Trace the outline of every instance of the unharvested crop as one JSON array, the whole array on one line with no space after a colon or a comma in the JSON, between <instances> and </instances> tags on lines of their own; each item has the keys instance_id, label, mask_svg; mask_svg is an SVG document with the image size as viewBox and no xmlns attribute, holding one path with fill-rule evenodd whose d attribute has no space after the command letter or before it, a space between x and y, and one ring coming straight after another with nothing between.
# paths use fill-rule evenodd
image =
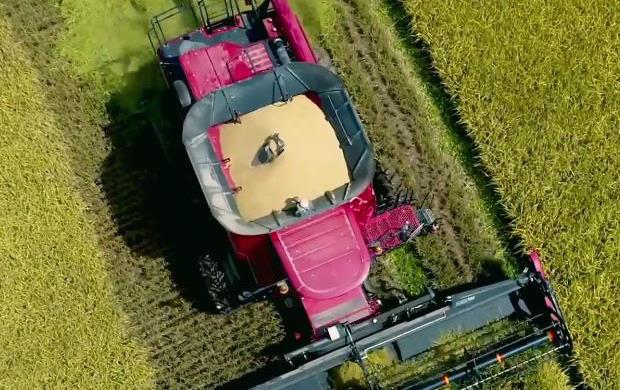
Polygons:
<instances>
[{"instance_id":1,"label":"unharvested crop","mask_svg":"<svg viewBox=\"0 0 620 390\"><path fill-rule=\"evenodd\" d=\"M524 2L470 1L434 1L402 0L411 17L413 33L428 44L436 67L447 88L458 101L459 114L477 144L484 165L493 178L506 208L515 221L517 233L527 245L541 249L575 339L577 356L588 382L600 389L620 388L620 334L616 330L620 312L617 302L620 273L620 113L620 16L617 3L606 1L554 1L540 0Z\"/></svg>"},{"instance_id":2,"label":"unharvested crop","mask_svg":"<svg viewBox=\"0 0 620 390\"><path fill-rule=\"evenodd\" d=\"M87 206L75 192L74 183L76 177L67 158L63 137L53 113L47 110L39 77L4 21L0 19L0 164L0 295L0 388L11 389L55 388L148 388L152 383L152 373L144 353L128 336L125 322L113 300L103 256L98 247L94 230L84 211Z\"/></svg>"}]
</instances>

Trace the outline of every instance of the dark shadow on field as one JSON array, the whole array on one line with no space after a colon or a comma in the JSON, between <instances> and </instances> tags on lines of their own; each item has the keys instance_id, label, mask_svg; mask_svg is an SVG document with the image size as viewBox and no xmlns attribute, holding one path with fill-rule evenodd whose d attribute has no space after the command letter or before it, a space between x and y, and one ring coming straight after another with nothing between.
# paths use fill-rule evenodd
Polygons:
<instances>
[{"instance_id":1,"label":"dark shadow on field","mask_svg":"<svg viewBox=\"0 0 620 390\"><path fill-rule=\"evenodd\" d=\"M165 88L157 64L154 60L135 73L127 75L124 89L110 98L107 109L112 123L105 129L113 148L103 164L100 183L112 212L119 234L129 248L145 262L164 259L175 286L184 300L188 301L199 311L209 311L212 307L208 300L204 281L200 274L197 260L199 256L207 253L219 259L226 254L228 239L224 230L211 215L181 141L182 123L178 103ZM260 351L261 357L269 359L270 365L230 382L225 388L238 389L245 388L274 376L283 368L280 358L283 352L291 349L290 336ZM276 305L285 329L291 328L289 321L299 320L290 310Z\"/></svg>"},{"instance_id":2,"label":"dark shadow on field","mask_svg":"<svg viewBox=\"0 0 620 390\"><path fill-rule=\"evenodd\" d=\"M442 81L440 74L434 63L429 44L415 35L415 29L401 0L383 0L391 18L394 22L398 36L418 68L423 81L427 87L435 105L439 107L445 124L450 129L462 156L462 162L468 173L474 180L492 214L496 228L502 240L508 245L516 259L523 258L524 247L522 238L513 230L514 220L502 202L497 185L491 180L491 176L487 168L483 165L476 142L469 132L467 127L461 119L458 113L459 99L450 92ZM574 357L560 357L560 363L566 368L566 372L572 385L577 389L589 389ZM496 278L504 279L503 271L497 267L495 262L491 261L485 263L484 269L488 272L488 281L492 281Z\"/></svg>"},{"instance_id":3,"label":"dark shadow on field","mask_svg":"<svg viewBox=\"0 0 620 390\"><path fill-rule=\"evenodd\" d=\"M233 390L248 389L261 384L273 378L286 372L287 368L285 364L283 363L275 367L273 364L257 371L252 372L229 382L223 385L216 387L217 390Z\"/></svg>"},{"instance_id":4,"label":"dark shadow on field","mask_svg":"<svg viewBox=\"0 0 620 390\"><path fill-rule=\"evenodd\" d=\"M157 63L153 61L136 72L127 75L124 89L112 96L107 106L111 122L105 131L113 146L102 167L101 183L118 229L118 233L133 252L145 258L165 258L173 280L184 298L200 309L206 309L204 284L199 275L196 259L207 251L217 251L226 236L211 216L196 180L192 180L193 171L181 148L181 122L176 110L177 103L170 100L165 91ZM163 149L159 141L160 137L170 146ZM163 135L158 138L156 127Z\"/></svg>"}]
</instances>

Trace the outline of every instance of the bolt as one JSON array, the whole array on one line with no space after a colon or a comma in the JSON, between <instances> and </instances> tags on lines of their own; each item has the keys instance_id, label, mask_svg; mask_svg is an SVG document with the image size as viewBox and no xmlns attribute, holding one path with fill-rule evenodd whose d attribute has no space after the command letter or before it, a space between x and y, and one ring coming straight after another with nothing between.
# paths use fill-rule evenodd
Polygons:
<instances>
[{"instance_id":1,"label":"bolt","mask_svg":"<svg viewBox=\"0 0 620 390\"><path fill-rule=\"evenodd\" d=\"M288 284L284 281L277 283L277 286L280 294L284 295L288 293L289 292L289 288Z\"/></svg>"}]
</instances>

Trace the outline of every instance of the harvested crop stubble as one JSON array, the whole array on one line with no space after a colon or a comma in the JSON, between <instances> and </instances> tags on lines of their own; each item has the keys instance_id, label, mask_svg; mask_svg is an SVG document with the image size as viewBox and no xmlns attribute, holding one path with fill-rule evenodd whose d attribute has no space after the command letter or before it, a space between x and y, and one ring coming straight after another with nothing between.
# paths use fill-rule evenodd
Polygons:
<instances>
[{"instance_id":1,"label":"harvested crop stubble","mask_svg":"<svg viewBox=\"0 0 620 390\"><path fill-rule=\"evenodd\" d=\"M428 2L417 0L402 0L411 17L415 34L429 44L435 65L451 93L458 98L459 113L479 146L482 160L496 182L507 209L515 219L517 232L528 245L540 247L575 339L577 356L587 380L593 387L604 389L620 388L620 333L616 331L620 313L618 302L620 270L620 114L620 13L616 2L571 0L565 1L536 0L527 2L453 1Z\"/></svg>"},{"instance_id":2,"label":"harvested crop stubble","mask_svg":"<svg viewBox=\"0 0 620 390\"><path fill-rule=\"evenodd\" d=\"M0 337L0 388L11 389L56 388L149 388L152 384L152 374L142 350L128 338L124 320L118 311L112 296L103 259L98 249L94 230L85 217L85 205L73 187L75 176L68 161L61 134L51 113L46 108L37 74L4 22L0 19L0 183Z\"/></svg>"},{"instance_id":3,"label":"harvested crop stubble","mask_svg":"<svg viewBox=\"0 0 620 390\"><path fill-rule=\"evenodd\" d=\"M166 180L162 156L149 123L144 117L132 111L144 97L140 92L162 83L159 73L149 71L157 68L144 31L150 16L174 5L174 0L134 1L115 0L97 1L63 1L59 8L47 1L6 0L0 3L0 8L15 33L13 37L25 51L43 86L39 94L63 135L64 154L75 174L75 189L85 201L84 212L94 227L116 300L128 317L131 335L147 350L157 386L165 388L211 388L266 365L267 357L260 352L281 335L278 319L271 307L262 303L227 317L214 316L196 307L205 293L197 272L197 243L207 245L213 238L203 230L205 215ZM69 53L78 51L83 60L61 56L59 48ZM147 65L134 69L124 58ZM119 114L119 106L128 108Z\"/></svg>"},{"instance_id":4,"label":"harvested crop stubble","mask_svg":"<svg viewBox=\"0 0 620 390\"><path fill-rule=\"evenodd\" d=\"M500 240L491 215L477 187L459 160L460 148L452 137L439 110L398 38L384 9L375 1L352 1L330 0L309 3L301 1L293 2L315 41L328 50L357 107L382 164L399 175L405 185L421 196L429 193L429 205L441 220L440 234L424 237L416 242L425 268L431 271L436 282L442 289L495 276L499 273L514 274L517 267Z\"/></svg>"}]
</instances>

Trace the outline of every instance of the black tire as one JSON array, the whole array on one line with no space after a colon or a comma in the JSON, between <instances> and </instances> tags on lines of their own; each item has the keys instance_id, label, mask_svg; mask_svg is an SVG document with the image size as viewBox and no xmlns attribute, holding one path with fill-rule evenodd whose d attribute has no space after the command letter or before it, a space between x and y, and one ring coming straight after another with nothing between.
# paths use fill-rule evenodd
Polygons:
<instances>
[{"instance_id":1,"label":"black tire","mask_svg":"<svg viewBox=\"0 0 620 390\"><path fill-rule=\"evenodd\" d=\"M373 187L374 187L376 196L380 204L385 203L394 202L398 195L398 191L393 180L393 176L377 164L375 175L373 179Z\"/></svg>"},{"instance_id":2,"label":"black tire","mask_svg":"<svg viewBox=\"0 0 620 390\"><path fill-rule=\"evenodd\" d=\"M383 211L406 204L413 204L415 199L414 194L404 186L403 186L401 178L396 174L383 168L377 163L375 174L373 180L373 185L378 205L378 210L379 212Z\"/></svg>"},{"instance_id":3,"label":"black tire","mask_svg":"<svg viewBox=\"0 0 620 390\"><path fill-rule=\"evenodd\" d=\"M180 104L179 100L188 98L178 95L183 92L178 90L183 88L177 83L175 86L165 91L154 93L146 100L143 106L143 111L150 123L150 127L158 143L166 164L171 170L176 172L187 168L185 165L186 155L185 148L181 139L182 121L179 114L183 109Z\"/></svg>"},{"instance_id":4,"label":"black tire","mask_svg":"<svg viewBox=\"0 0 620 390\"><path fill-rule=\"evenodd\" d=\"M319 46L315 46L314 51L315 55L317 59L317 63L331 71L332 73L336 73L336 69L327 51L323 48Z\"/></svg>"},{"instance_id":5,"label":"black tire","mask_svg":"<svg viewBox=\"0 0 620 390\"><path fill-rule=\"evenodd\" d=\"M198 259L198 263L200 274L207 290L209 301L209 307L217 313L224 314L231 312L234 308L230 289L228 279L221 262L214 259L207 254L202 256Z\"/></svg>"}]
</instances>

